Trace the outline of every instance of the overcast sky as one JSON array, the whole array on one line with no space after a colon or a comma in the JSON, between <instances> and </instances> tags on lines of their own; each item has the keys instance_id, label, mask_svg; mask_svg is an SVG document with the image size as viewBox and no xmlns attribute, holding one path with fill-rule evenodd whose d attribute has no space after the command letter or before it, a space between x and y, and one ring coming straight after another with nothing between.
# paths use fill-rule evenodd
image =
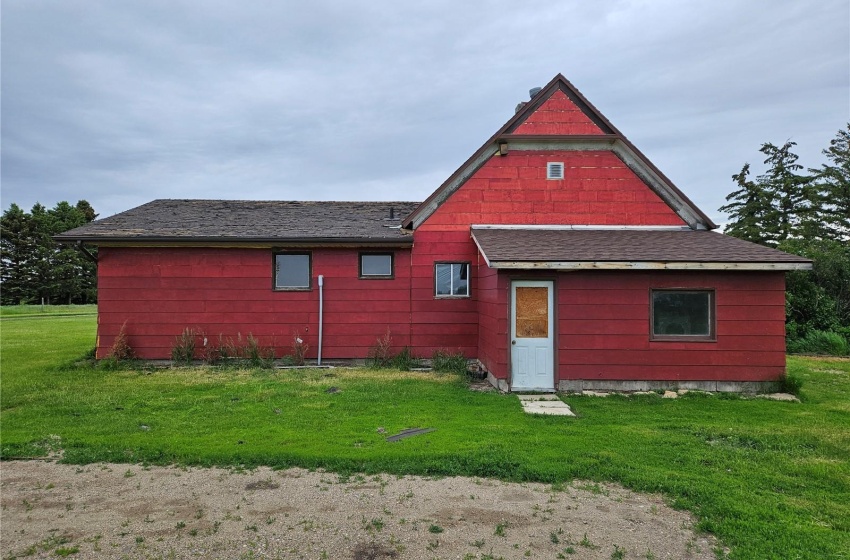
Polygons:
<instances>
[{"instance_id":1,"label":"overcast sky","mask_svg":"<svg viewBox=\"0 0 850 560\"><path fill-rule=\"evenodd\" d=\"M796 140L803 165L814 168L823 162L820 152L850 119L850 2L843 0L586 1L345 1L91 0L2 0L2 208L87 199L102 218L158 198L204 198L314 200L423 200L511 116L517 103L561 72L715 222L725 219L717 210L734 186L730 177L746 162L761 170L761 143Z\"/></svg>"}]
</instances>

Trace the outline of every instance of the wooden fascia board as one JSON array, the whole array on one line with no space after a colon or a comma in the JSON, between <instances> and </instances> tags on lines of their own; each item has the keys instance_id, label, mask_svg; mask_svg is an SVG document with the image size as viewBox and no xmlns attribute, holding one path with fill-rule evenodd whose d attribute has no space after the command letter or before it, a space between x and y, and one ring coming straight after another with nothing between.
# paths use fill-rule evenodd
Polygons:
<instances>
[{"instance_id":1,"label":"wooden fascia board","mask_svg":"<svg viewBox=\"0 0 850 560\"><path fill-rule=\"evenodd\" d=\"M481 149L460 168L438 189L401 224L404 229L415 229L425 221L455 192L492 157L498 152L498 146L493 141L492 145L486 145Z\"/></svg>"},{"instance_id":2,"label":"wooden fascia board","mask_svg":"<svg viewBox=\"0 0 850 560\"><path fill-rule=\"evenodd\" d=\"M398 240L335 240L331 239L299 240L242 240L236 241L224 240L189 240L183 241L150 239L140 240L87 240L83 243L100 247L198 247L221 248L356 248L361 247L384 248L411 248L414 241L410 238ZM71 242L64 239L62 242Z\"/></svg>"},{"instance_id":3,"label":"wooden fascia board","mask_svg":"<svg viewBox=\"0 0 850 560\"><path fill-rule=\"evenodd\" d=\"M590 270L706 270L729 271L779 271L812 270L812 263L776 262L667 262L659 261L655 262L637 261L488 261L488 267L496 269L545 270L563 270L567 271Z\"/></svg>"},{"instance_id":4,"label":"wooden fascia board","mask_svg":"<svg viewBox=\"0 0 850 560\"><path fill-rule=\"evenodd\" d=\"M482 165L498 151L497 139L506 132L515 128L522 122L558 89L563 86L575 91L580 98L586 103L583 97L562 75L558 74L520 110L516 113L468 159L435 191L418 207L401 222L404 229L415 229L420 225L455 191Z\"/></svg>"},{"instance_id":5,"label":"wooden fascia board","mask_svg":"<svg viewBox=\"0 0 850 560\"><path fill-rule=\"evenodd\" d=\"M480 254L484 259L487 266L493 268L489 259L475 236L474 231L471 231L471 236Z\"/></svg>"}]
</instances>

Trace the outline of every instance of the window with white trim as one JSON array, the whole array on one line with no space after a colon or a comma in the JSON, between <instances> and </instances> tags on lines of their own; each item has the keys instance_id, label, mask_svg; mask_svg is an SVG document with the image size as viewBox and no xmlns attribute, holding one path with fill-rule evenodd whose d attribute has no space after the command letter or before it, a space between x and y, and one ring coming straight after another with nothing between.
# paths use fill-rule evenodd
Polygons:
<instances>
[{"instance_id":1,"label":"window with white trim","mask_svg":"<svg viewBox=\"0 0 850 560\"><path fill-rule=\"evenodd\" d=\"M470 267L469 263L435 263L435 295L438 297L469 297L470 293L469 281L470 279Z\"/></svg>"},{"instance_id":2,"label":"window with white trim","mask_svg":"<svg viewBox=\"0 0 850 560\"><path fill-rule=\"evenodd\" d=\"M651 294L651 340L685 341L690 340L715 340L715 295L714 290L668 289L652 289Z\"/></svg>"}]
</instances>

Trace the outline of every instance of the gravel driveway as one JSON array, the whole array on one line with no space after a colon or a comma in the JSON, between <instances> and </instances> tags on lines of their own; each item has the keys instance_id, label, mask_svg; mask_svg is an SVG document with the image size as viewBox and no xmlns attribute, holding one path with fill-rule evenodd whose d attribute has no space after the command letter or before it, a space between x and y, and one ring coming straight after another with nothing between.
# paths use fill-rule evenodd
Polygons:
<instances>
[{"instance_id":1,"label":"gravel driveway","mask_svg":"<svg viewBox=\"0 0 850 560\"><path fill-rule=\"evenodd\" d=\"M626 558L713 558L714 539L693 533L691 516L671 509L657 496L639 495L616 486L577 482L567 485L520 484L473 478L432 478L363 475L343 480L336 474L293 469L276 471L266 468L246 471L109 464L65 465L47 461L12 461L0 463L0 497L2 501L1 557L166 559L173 558L437 559L556 558L597 559Z\"/></svg>"}]
</instances>

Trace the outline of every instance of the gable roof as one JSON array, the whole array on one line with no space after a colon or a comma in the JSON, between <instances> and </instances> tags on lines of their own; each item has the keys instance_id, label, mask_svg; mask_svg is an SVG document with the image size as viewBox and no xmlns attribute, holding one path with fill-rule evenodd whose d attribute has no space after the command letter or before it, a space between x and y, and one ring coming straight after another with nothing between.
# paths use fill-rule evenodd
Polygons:
<instances>
[{"instance_id":1,"label":"gable roof","mask_svg":"<svg viewBox=\"0 0 850 560\"><path fill-rule=\"evenodd\" d=\"M411 244L413 239L399 228L401 219L417 206L417 202L324 202L195 200L159 199L124 212L98 220L55 236L59 242L118 243L146 242L151 243L188 242L224 243L260 243L265 244L308 243Z\"/></svg>"},{"instance_id":2,"label":"gable roof","mask_svg":"<svg viewBox=\"0 0 850 560\"><path fill-rule=\"evenodd\" d=\"M711 270L796 270L812 268L811 260L714 232L683 227L652 228L568 226L512 227L474 225L471 235L490 268L547 269L688 269Z\"/></svg>"},{"instance_id":3,"label":"gable roof","mask_svg":"<svg viewBox=\"0 0 850 560\"><path fill-rule=\"evenodd\" d=\"M705 214L659 170L618 130L562 75L558 75L518 111L430 196L402 222L404 228L415 229L425 221L487 161L500 152L500 145L504 144L510 150L611 150L654 192L669 206L693 229L714 229L718 226ZM601 133L569 134L523 134L516 131L556 92L562 92Z\"/></svg>"}]
</instances>

